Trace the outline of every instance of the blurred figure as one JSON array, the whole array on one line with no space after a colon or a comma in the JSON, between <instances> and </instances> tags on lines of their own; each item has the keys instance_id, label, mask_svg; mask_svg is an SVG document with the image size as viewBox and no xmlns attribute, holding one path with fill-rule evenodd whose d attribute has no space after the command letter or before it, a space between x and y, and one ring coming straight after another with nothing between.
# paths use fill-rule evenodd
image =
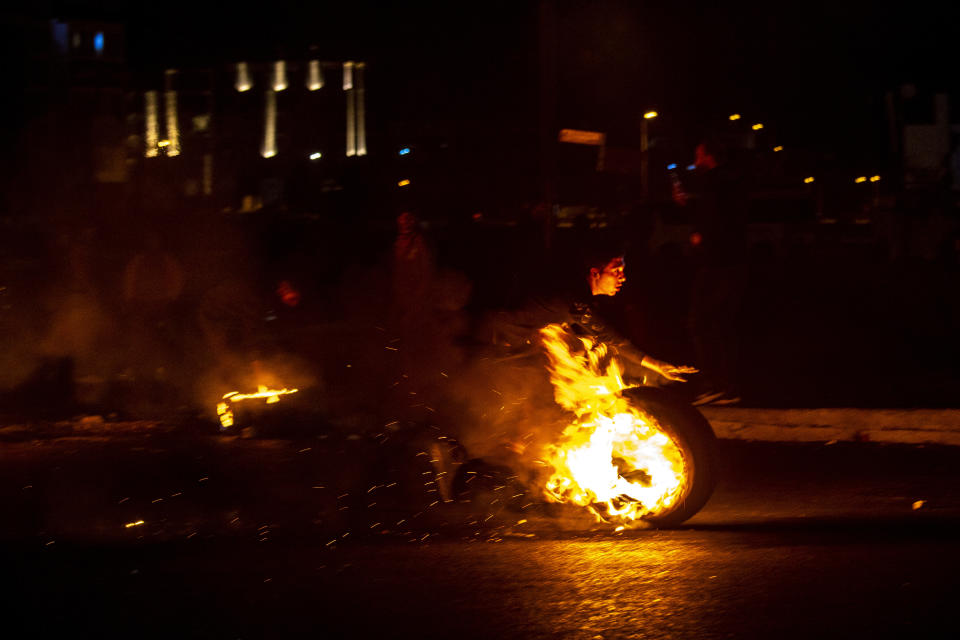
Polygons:
<instances>
[{"instance_id":1,"label":"blurred figure","mask_svg":"<svg viewBox=\"0 0 960 640\"><path fill-rule=\"evenodd\" d=\"M392 289L393 318L402 337L410 337L417 330L427 308L429 294L433 285L434 273L434 261L432 253L418 226L418 221L415 215L408 211L403 211L397 218L397 236L394 244L392 266Z\"/></svg>"},{"instance_id":2,"label":"blurred figure","mask_svg":"<svg viewBox=\"0 0 960 640\"><path fill-rule=\"evenodd\" d=\"M740 402L738 366L739 344L738 333L739 319L746 282L746 196L740 180L725 163L725 149L714 140L704 140L695 149L695 171L686 185L674 181L673 198L677 205L691 208L693 227L689 240L695 270L689 304L688 325L703 373L703 387L693 404L735 404Z\"/></svg>"},{"instance_id":3,"label":"blurred figure","mask_svg":"<svg viewBox=\"0 0 960 640\"><path fill-rule=\"evenodd\" d=\"M32 375L33 384L43 380L48 381L34 388L43 389L44 403L56 403L73 396L83 404L92 404L99 400L110 368L113 351L110 347L115 331L106 312L96 283L95 272L97 249L97 230L92 227L68 230L57 237L56 254L61 261L56 278L46 302L51 321L38 345L42 363Z\"/></svg>"},{"instance_id":4,"label":"blurred figure","mask_svg":"<svg viewBox=\"0 0 960 640\"><path fill-rule=\"evenodd\" d=\"M156 378L163 378L166 374L166 365L174 354L176 343L175 331L171 328L175 320L175 304L181 296L184 286L184 272L179 260L163 247L160 235L154 231L149 231L145 234L144 247L126 263L122 276L122 294L128 325L133 369Z\"/></svg>"}]
</instances>

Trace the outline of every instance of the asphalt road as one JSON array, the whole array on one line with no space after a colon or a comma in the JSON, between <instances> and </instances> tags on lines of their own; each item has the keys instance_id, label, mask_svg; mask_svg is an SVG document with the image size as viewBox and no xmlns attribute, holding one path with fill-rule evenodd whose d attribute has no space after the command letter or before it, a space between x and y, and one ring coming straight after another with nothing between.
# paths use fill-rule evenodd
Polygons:
<instances>
[{"instance_id":1,"label":"asphalt road","mask_svg":"<svg viewBox=\"0 0 960 640\"><path fill-rule=\"evenodd\" d=\"M376 457L365 443L227 439L170 435L8 441L0 443L0 486L7 637L166 637L251 638L263 637L606 638L957 637L956 605L960 559L960 450L953 448L841 443L828 445L721 442L722 477L711 502L682 529L612 532L577 512L529 507L480 513L463 506L430 505L430 493L394 495L421 473L415 459Z\"/></svg>"}]
</instances>

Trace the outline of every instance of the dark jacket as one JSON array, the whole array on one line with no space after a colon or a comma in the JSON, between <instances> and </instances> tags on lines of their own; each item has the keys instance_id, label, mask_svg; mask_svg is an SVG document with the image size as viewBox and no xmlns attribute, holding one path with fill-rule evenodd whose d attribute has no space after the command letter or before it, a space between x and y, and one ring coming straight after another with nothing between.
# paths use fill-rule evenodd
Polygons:
<instances>
[{"instance_id":1,"label":"dark jacket","mask_svg":"<svg viewBox=\"0 0 960 640\"><path fill-rule=\"evenodd\" d=\"M747 245L746 236L747 198L741 179L725 166L721 165L715 169L694 172L685 188L689 193L693 228L700 236L698 245L694 246L695 256L703 266L727 266L742 263L745 259Z\"/></svg>"},{"instance_id":2,"label":"dark jacket","mask_svg":"<svg viewBox=\"0 0 960 640\"><path fill-rule=\"evenodd\" d=\"M517 359L539 356L543 351L539 330L549 324L561 323L568 326L571 334L604 343L612 355L618 356L628 369L638 370L645 354L635 347L631 341L612 328L597 312L596 297L586 292L549 299L534 299L521 310L497 313L493 320L493 343L504 350L505 358ZM576 352L579 345L571 345Z\"/></svg>"}]
</instances>

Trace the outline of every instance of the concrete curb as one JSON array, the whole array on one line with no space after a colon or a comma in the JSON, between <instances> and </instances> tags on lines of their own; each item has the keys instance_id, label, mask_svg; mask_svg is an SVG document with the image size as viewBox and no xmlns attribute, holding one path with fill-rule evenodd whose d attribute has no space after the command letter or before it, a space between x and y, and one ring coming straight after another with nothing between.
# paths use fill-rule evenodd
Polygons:
<instances>
[{"instance_id":1,"label":"concrete curb","mask_svg":"<svg viewBox=\"0 0 960 640\"><path fill-rule=\"evenodd\" d=\"M910 409L906 410L838 408L834 409L759 409L732 407L708 407L700 407L701 412L708 419L718 438L780 442L819 442L842 441L920 444L938 444L960 446L960 409Z\"/></svg>"}]
</instances>

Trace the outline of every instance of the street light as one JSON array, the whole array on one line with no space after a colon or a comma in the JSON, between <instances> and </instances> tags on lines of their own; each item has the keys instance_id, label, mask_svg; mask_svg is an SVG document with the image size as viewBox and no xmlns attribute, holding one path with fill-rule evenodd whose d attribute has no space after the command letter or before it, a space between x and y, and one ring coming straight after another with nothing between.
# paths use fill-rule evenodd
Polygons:
<instances>
[{"instance_id":1,"label":"street light","mask_svg":"<svg viewBox=\"0 0 960 640\"><path fill-rule=\"evenodd\" d=\"M755 131L760 130L764 128L764 125L761 123L754 123L751 128Z\"/></svg>"},{"instance_id":2,"label":"street light","mask_svg":"<svg viewBox=\"0 0 960 640\"><path fill-rule=\"evenodd\" d=\"M778 145L772 148L774 152L779 152L783 150L783 146L782 145Z\"/></svg>"},{"instance_id":3,"label":"street light","mask_svg":"<svg viewBox=\"0 0 960 640\"><path fill-rule=\"evenodd\" d=\"M806 184L810 184L814 182L815 178L813 176L809 176L805 178L804 178L803 182Z\"/></svg>"},{"instance_id":4,"label":"street light","mask_svg":"<svg viewBox=\"0 0 960 640\"><path fill-rule=\"evenodd\" d=\"M859 184L867 181L867 177L865 176L860 176L855 179L855 183Z\"/></svg>"},{"instance_id":5,"label":"street light","mask_svg":"<svg viewBox=\"0 0 960 640\"><path fill-rule=\"evenodd\" d=\"M648 151L649 143L648 122L658 116L658 112L651 110L644 113L641 122L641 182L643 199L647 201L648 193L648 186L649 182L648 177Z\"/></svg>"},{"instance_id":6,"label":"street light","mask_svg":"<svg viewBox=\"0 0 960 640\"><path fill-rule=\"evenodd\" d=\"M740 119L741 117L742 116L738 113L734 113L729 116L729 120L732 121L736 121Z\"/></svg>"}]
</instances>

